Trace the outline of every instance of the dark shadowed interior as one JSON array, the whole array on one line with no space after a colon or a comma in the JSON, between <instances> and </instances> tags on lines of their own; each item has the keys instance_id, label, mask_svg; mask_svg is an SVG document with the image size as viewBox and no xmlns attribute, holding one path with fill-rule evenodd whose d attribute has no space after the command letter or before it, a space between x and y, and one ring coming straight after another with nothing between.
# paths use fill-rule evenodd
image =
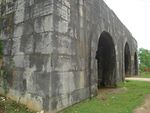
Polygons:
<instances>
[{"instance_id":1,"label":"dark shadowed interior","mask_svg":"<svg viewBox=\"0 0 150 113\"><path fill-rule=\"evenodd\" d=\"M124 60L125 72L125 76L130 76L131 72L130 68L131 70L131 58L130 51L128 43L125 44L124 57L125 57Z\"/></svg>"},{"instance_id":2,"label":"dark shadowed interior","mask_svg":"<svg viewBox=\"0 0 150 113\"><path fill-rule=\"evenodd\" d=\"M138 64L137 53L135 51L134 58L134 66L135 70L134 68L135 72L135 73L133 74L138 75Z\"/></svg>"},{"instance_id":3,"label":"dark shadowed interior","mask_svg":"<svg viewBox=\"0 0 150 113\"><path fill-rule=\"evenodd\" d=\"M116 61L115 48L114 43L111 36L107 32L103 32L100 37L99 39L98 48L96 56L98 67L98 88L103 87L111 87L115 85L116 81Z\"/></svg>"}]
</instances>

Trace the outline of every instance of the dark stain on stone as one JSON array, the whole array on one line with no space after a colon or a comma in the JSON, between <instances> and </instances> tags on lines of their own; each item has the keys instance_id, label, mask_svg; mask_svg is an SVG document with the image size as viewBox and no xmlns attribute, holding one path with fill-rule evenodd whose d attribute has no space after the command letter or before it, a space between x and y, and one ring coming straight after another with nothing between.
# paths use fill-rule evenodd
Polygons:
<instances>
[{"instance_id":1,"label":"dark stain on stone","mask_svg":"<svg viewBox=\"0 0 150 113\"><path fill-rule=\"evenodd\" d=\"M50 80L50 73L48 72L35 72L35 75L34 75L36 78L36 82L37 90L41 90L43 92L44 96L51 95L49 94Z\"/></svg>"},{"instance_id":2,"label":"dark stain on stone","mask_svg":"<svg viewBox=\"0 0 150 113\"><path fill-rule=\"evenodd\" d=\"M53 101L51 103L52 110L56 110L57 108L58 101L55 99L53 99Z\"/></svg>"},{"instance_id":3,"label":"dark stain on stone","mask_svg":"<svg viewBox=\"0 0 150 113\"><path fill-rule=\"evenodd\" d=\"M41 72L43 69L43 67L46 69L46 66L48 62L49 56L50 55L45 55L38 53L33 55L30 55L29 61L30 59L30 67L33 68L31 67L36 66L36 71ZM45 71L46 71L47 70L45 70Z\"/></svg>"},{"instance_id":4,"label":"dark stain on stone","mask_svg":"<svg viewBox=\"0 0 150 113\"><path fill-rule=\"evenodd\" d=\"M43 107L45 111L48 111L49 109L49 103L50 99L48 95L44 97L43 100Z\"/></svg>"},{"instance_id":5,"label":"dark stain on stone","mask_svg":"<svg viewBox=\"0 0 150 113\"><path fill-rule=\"evenodd\" d=\"M31 19L29 19L29 20L24 22L24 27L23 31L24 29L23 34L26 35L31 35L34 31L34 23L32 22L35 22Z\"/></svg>"},{"instance_id":6,"label":"dark stain on stone","mask_svg":"<svg viewBox=\"0 0 150 113\"><path fill-rule=\"evenodd\" d=\"M26 54L29 53L33 53L33 51L34 39L33 35L23 35L21 39L21 42L20 51L26 53Z\"/></svg>"},{"instance_id":7,"label":"dark stain on stone","mask_svg":"<svg viewBox=\"0 0 150 113\"><path fill-rule=\"evenodd\" d=\"M59 96L61 92L60 93L61 85L60 76L58 72L52 72L51 75L51 89L52 97L54 97Z\"/></svg>"},{"instance_id":8,"label":"dark stain on stone","mask_svg":"<svg viewBox=\"0 0 150 113\"><path fill-rule=\"evenodd\" d=\"M27 84L26 79L23 79L23 91L25 92L27 89Z\"/></svg>"}]
</instances>

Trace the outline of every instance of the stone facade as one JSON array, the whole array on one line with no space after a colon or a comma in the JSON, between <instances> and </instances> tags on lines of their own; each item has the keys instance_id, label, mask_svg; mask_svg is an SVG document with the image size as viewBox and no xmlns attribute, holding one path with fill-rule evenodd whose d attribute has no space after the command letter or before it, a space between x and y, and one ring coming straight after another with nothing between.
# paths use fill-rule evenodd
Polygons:
<instances>
[{"instance_id":1,"label":"stone facade","mask_svg":"<svg viewBox=\"0 0 150 113\"><path fill-rule=\"evenodd\" d=\"M124 81L125 74L129 76L138 74L137 51L137 43L125 26L121 22L114 13L102 0L1 0L1 18L0 22L1 32L0 39L2 40L4 48L3 53L3 67L7 72L6 80L8 92L7 91L7 96L14 100L26 105L30 108L36 111L44 110L50 112L56 112L71 105L93 96L96 95L98 87L102 87L116 86L118 82ZM1 83L0 94L4 93L3 82L1 78Z\"/></svg>"}]
</instances>

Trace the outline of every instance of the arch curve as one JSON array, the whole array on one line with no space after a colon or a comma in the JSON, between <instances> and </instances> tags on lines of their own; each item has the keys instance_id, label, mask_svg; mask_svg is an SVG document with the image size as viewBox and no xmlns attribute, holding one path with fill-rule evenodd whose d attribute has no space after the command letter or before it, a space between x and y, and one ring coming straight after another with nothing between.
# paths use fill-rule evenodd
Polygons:
<instances>
[{"instance_id":1,"label":"arch curve","mask_svg":"<svg viewBox=\"0 0 150 113\"><path fill-rule=\"evenodd\" d=\"M125 43L124 52L124 65L125 69L124 67L125 72L125 76L130 76L131 74L131 54L128 42Z\"/></svg>"},{"instance_id":2,"label":"arch curve","mask_svg":"<svg viewBox=\"0 0 150 113\"><path fill-rule=\"evenodd\" d=\"M98 71L98 88L103 87L108 87L115 86L116 82L116 56L115 45L113 39L109 33L105 31L103 32L102 32L99 39L97 51L96 56L98 68L97 67Z\"/></svg>"}]
</instances>

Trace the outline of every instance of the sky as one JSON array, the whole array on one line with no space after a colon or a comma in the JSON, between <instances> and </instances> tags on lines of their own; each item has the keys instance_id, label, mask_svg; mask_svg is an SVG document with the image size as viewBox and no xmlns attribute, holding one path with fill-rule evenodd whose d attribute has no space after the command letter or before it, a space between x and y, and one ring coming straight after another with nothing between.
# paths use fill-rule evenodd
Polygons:
<instances>
[{"instance_id":1,"label":"sky","mask_svg":"<svg viewBox=\"0 0 150 113\"><path fill-rule=\"evenodd\" d=\"M149 49L150 51L150 0L104 0L106 3L115 13L123 23L129 30L132 34L134 38L138 41L138 48L142 48Z\"/></svg>"}]
</instances>

